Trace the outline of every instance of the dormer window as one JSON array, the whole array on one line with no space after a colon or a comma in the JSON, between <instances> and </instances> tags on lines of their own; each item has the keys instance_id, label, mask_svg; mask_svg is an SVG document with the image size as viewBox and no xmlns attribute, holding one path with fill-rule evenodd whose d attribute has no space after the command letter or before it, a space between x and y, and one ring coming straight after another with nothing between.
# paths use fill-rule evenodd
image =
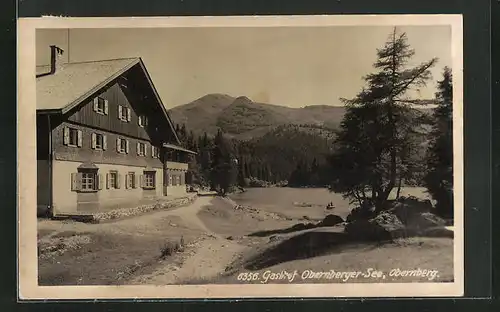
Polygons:
<instances>
[{"instance_id":1,"label":"dormer window","mask_svg":"<svg viewBox=\"0 0 500 312\"><path fill-rule=\"evenodd\" d=\"M101 97L95 97L93 101L93 109L96 113L104 115L107 115L108 113L108 100L105 99Z\"/></svg>"},{"instance_id":2,"label":"dormer window","mask_svg":"<svg viewBox=\"0 0 500 312\"><path fill-rule=\"evenodd\" d=\"M131 120L131 109L123 106L122 105L118 105L118 117L121 121L130 122Z\"/></svg>"},{"instance_id":3,"label":"dormer window","mask_svg":"<svg viewBox=\"0 0 500 312\"><path fill-rule=\"evenodd\" d=\"M148 125L148 120L147 116L143 115L142 115L138 117L138 123L140 127L144 127Z\"/></svg>"}]
</instances>

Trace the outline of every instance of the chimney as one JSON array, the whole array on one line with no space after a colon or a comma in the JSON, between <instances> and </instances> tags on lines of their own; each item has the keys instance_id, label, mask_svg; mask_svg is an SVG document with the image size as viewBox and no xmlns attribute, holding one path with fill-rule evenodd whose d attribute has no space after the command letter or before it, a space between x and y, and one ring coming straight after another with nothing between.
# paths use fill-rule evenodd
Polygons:
<instances>
[{"instance_id":1,"label":"chimney","mask_svg":"<svg viewBox=\"0 0 500 312\"><path fill-rule=\"evenodd\" d=\"M54 45L50 46L51 51L50 70L50 74L53 74L59 69L62 62L62 56L64 52L62 49Z\"/></svg>"}]
</instances>

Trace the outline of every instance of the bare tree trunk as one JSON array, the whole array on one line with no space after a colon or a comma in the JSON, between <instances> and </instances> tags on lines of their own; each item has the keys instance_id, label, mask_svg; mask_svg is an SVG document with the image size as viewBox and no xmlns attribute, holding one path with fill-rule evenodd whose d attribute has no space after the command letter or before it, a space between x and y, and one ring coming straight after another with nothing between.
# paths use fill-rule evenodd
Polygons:
<instances>
[{"instance_id":1,"label":"bare tree trunk","mask_svg":"<svg viewBox=\"0 0 500 312\"><path fill-rule=\"evenodd\" d=\"M396 199L399 199L402 185L402 175L400 174L399 178L397 191L396 195Z\"/></svg>"},{"instance_id":2,"label":"bare tree trunk","mask_svg":"<svg viewBox=\"0 0 500 312\"><path fill-rule=\"evenodd\" d=\"M390 193L394 187L396 182L397 170L397 157L395 147L395 130L393 111L392 109L394 104L394 93L396 78L396 52L395 48L396 36L396 28L394 28L393 35L393 45L392 58L391 89L391 93L388 100L387 107L388 120L390 129L390 137L388 138L390 141L390 164L389 181L387 187L379 194L377 206L376 208L378 212L382 210L384 205L387 200Z\"/></svg>"}]
</instances>

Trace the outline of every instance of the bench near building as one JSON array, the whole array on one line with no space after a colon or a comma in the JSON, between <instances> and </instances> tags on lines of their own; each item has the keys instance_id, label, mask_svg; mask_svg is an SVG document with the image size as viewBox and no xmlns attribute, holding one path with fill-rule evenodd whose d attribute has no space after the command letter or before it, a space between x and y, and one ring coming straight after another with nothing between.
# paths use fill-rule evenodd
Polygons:
<instances>
[{"instance_id":1,"label":"bench near building","mask_svg":"<svg viewBox=\"0 0 500 312\"><path fill-rule=\"evenodd\" d=\"M37 91L37 191L38 213L50 216L91 214L155 200L186 195L185 175L188 168L189 156L195 152L180 147L180 142L167 111L161 100L141 59L137 58L120 59L74 63L65 63L61 61L62 50L52 45L50 66L37 67L36 87Z\"/></svg>"}]
</instances>

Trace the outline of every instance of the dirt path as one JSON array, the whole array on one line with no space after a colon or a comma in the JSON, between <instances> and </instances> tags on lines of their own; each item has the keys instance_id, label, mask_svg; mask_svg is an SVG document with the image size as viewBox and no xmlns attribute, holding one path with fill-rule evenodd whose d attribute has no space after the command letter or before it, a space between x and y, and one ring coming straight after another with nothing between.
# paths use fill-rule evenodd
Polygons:
<instances>
[{"instance_id":1,"label":"dirt path","mask_svg":"<svg viewBox=\"0 0 500 312\"><path fill-rule=\"evenodd\" d=\"M69 221L70 222L62 221L47 220L39 221L38 226L39 230L46 231L51 231L51 236L61 232L69 231L86 232L111 232L112 234L129 233L134 233L138 235L151 234L155 234L162 231L162 224L157 221L171 217L178 217L189 226L207 233L211 232L196 215L205 205L210 205L211 197L198 197L194 202L187 206L183 206L170 210L158 211L120 220L110 222L95 224L91 224Z\"/></svg>"},{"instance_id":2,"label":"dirt path","mask_svg":"<svg viewBox=\"0 0 500 312\"><path fill-rule=\"evenodd\" d=\"M227 266L244 247L234 242L219 237L207 236L187 246L187 250L179 256L178 262L183 263L179 265L175 263L169 263L160 266L153 272L138 276L130 280L127 284L134 285L156 285L179 284L206 284L220 276Z\"/></svg>"},{"instance_id":3,"label":"dirt path","mask_svg":"<svg viewBox=\"0 0 500 312\"><path fill-rule=\"evenodd\" d=\"M107 259L116 258L116 269L127 271L131 261L146 265L119 283L134 284L164 284L187 283L198 280L208 280L218 276L240 251L244 247L233 241L228 240L208 228L198 215L203 208L212 204L213 196L201 196L189 205L169 210L157 211L137 216L105 223L91 224L69 221L39 220L39 242L51 248L51 243L58 244L61 236L70 243L78 239L82 246L90 246L85 249L73 248L77 250L81 250L82 256L91 261L95 257ZM167 241L178 242L181 237L185 237L184 251L175 253L163 260L157 258L160 253L160 246ZM42 264L46 276L56 275L61 268L51 264L51 260L47 258ZM68 279L74 279L75 269L68 263L63 272ZM87 266L83 265L82 270L88 271ZM65 255L61 254L57 261ZM54 252L50 256L57 256ZM104 244L99 242L104 240Z\"/></svg>"},{"instance_id":4,"label":"dirt path","mask_svg":"<svg viewBox=\"0 0 500 312\"><path fill-rule=\"evenodd\" d=\"M158 285L188 283L205 282L214 278L224 271L226 267L244 247L235 242L230 241L219 235L209 230L196 214L204 207L211 204L212 197L199 197L194 203L182 209L171 211L169 215L182 218L185 222L202 230L204 233L201 237L187 246L185 251L178 256L178 262L182 264L168 263L160 266L153 272L148 274L137 276L128 282L130 284L149 284Z\"/></svg>"}]
</instances>

